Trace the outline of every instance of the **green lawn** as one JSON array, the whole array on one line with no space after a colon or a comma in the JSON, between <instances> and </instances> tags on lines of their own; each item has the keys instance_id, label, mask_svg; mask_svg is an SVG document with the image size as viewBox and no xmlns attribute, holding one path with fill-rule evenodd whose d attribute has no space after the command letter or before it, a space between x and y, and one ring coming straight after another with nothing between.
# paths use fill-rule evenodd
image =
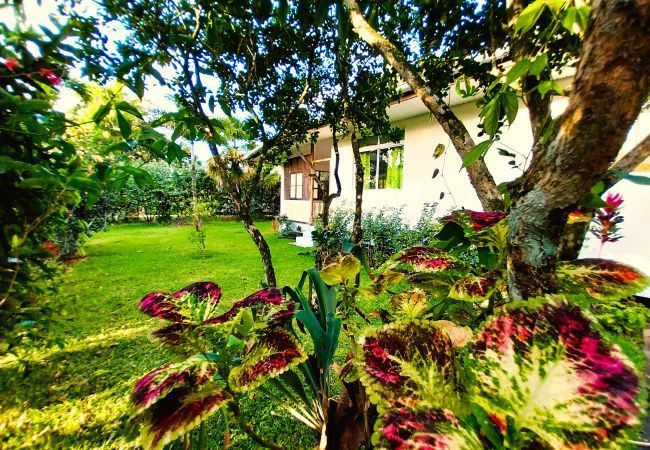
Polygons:
<instances>
[{"instance_id":1,"label":"green lawn","mask_svg":"<svg viewBox=\"0 0 650 450\"><path fill-rule=\"evenodd\" d=\"M146 293L157 290L174 291L194 281L209 280L221 284L224 294L221 306L224 310L232 303L259 288L263 272L257 251L241 224L233 222L213 222L206 225L208 253L207 258L198 258L194 246L189 240L190 228L139 224L112 226L110 231L97 233L86 245L86 257L66 269L61 292L50 301L57 314L51 338L61 338L64 347L43 345L38 351L26 356L29 365L26 375L20 374L15 359L0 360L0 448L30 447L53 448L131 448L137 446L137 428L130 419L128 395L136 380L145 373L174 357L148 339L148 333L161 324L159 320L149 318L137 310L137 302ZM262 399L252 399L244 405L243 412L263 418L258 427L259 433L291 449L312 447L313 441L310 432ZM303 250L273 236L269 222L259 225L267 237L272 250L279 283L295 285L302 270L312 265L312 257L300 254ZM221 425L218 419L211 423L210 438L215 448L220 448ZM257 448L243 434L235 431L232 448Z\"/></svg>"}]
</instances>

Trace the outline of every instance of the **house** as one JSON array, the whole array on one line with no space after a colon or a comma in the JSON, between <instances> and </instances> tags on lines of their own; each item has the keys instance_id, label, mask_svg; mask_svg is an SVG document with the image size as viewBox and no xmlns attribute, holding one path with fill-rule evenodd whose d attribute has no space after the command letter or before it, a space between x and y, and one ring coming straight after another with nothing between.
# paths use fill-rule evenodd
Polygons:
<instances>
[{"instance_id":1,"label":"house","mask_svg":"<svg viewBox=\"0 0 650 450\"><path fill-rule=\"evenodd\" d=\"M360 140L360 150L366 173L363 196L364 211L389 207L402 207L405 218L412 224L416 223L425 204L437 203L436 213L444 217L449 211L464 208L482 210L481 205L471 185L466 171L449 138L418 97L408 93L389 107L388 114L392 123L403 131L401 140L387 143L373 136ZM292 153L282 167L280 214L286 216L302 233L295 242L301 246L312 246L311 233L314 221L322 211L323 195L336 189L332 174L334 170L332 131L326 126L317 130L320 136L316 142L303 144ZM521 104L514 124L506 127L499 140L487 154L485 160L497 183L510 181L522 174L533 139L525 105ZM340 163L339 171L342 187L341 196L333 201L332 208L353 208L355 193L355 166L349 138L339 140ZM483 141L486 137L479 137L477 98L462 98L451 89L448 100L457 116L461 119L477 143ZM626 209L642 211L645 219L639 218L641 224L650 222L650 199L644 186L627 187ZM624 147L622 155L650 132L650 111L644 110L631 130ZM566 97L556 97L552 104L552 115L558 116L567 105ZM565 88L569 88L572 78L565 77L557 81ZM638 237L648 243L647 232ZM650 271L650 258L646 270ZM644 164L645 171L650 165Z\"/></svg>"}]
</instances>

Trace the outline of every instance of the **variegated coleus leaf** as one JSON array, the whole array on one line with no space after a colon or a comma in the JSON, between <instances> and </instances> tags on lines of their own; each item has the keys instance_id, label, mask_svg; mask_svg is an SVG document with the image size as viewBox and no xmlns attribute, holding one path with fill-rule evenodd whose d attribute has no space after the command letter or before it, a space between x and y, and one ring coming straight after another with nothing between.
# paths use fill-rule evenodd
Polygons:
<instances>
[{"instance_id":1,"label":"variegated coleus leaf","mask_svg":"<svg viewBox=\"0 0 650 450\"><path fill-rule=\"evenodd\" d=\"M387 271L402 274L406 281L427 290L433 294L446 295L453 284L467 272L461 262L442 250L434 248L422 247L412 247L396 254L379 269L379 274Z\"/></svg>"},{"instance_id":2,"label":"variegated coleus leaf","mask_svg":"<svg viewBox=\"0 0 650 450\"><path fill-rule=\"evenodd\" d=\"M452 286L448 295L451 299L466 301L477 302L481 302L489 299L502 282L500 275L496 272L489 272L481 276L475 276L471 275L461 279Z\"/></svg>"},{"instance_id":3,"label":"variegated coleus leaf","mask_svg":"<svg viewBox=\"0 0 650 450\"><path fill-rule=\"evenodd\" d=\"M510 443L515 446L536 445L553 448L599 448L616 448L620 430L636 423L639 407L636 398L639 388L639 380L635 368L616 346L610 344L594 329L592 320L585 316L578 307L570 305L561 297L553 297L542 307L513 310L493 318L476 337L469 363L475 378L472 400L485 410L495 426L507 436L508 422L512 423L523 441Z\"/></svg>"},{"instance_id":4,"label":"variegated coleus leaf","mask_svg":"<svg viewBox=\"0 0 650 450\"><path fill-rule=\"evenodd\" d=\"M508 215L507 213L498 211L476 211L465 209L461 210L455 211L452 214L444 218L443 221L452 221L464 225L468 225L472 227L474 231L480 231L493 226L505 219Z\"/></svg>"},{"instance_id":5,"label":"variegated coleus leaf","mask_svg":"<svg viewBox=\"0 0 650 450\"><path fill-rule=\"evenodd\" d=\"M222 296L222 290L218 284L211 282L195 282L177 291L173 295L174 298L178 298L187 295L194 295L201 299L207 299L217 305Z\"/></svg>"},{"instance_id":6,"label":"variegated coleus leaf","mask_svg":"<svg viewBox=\"0 0 650 450\"><path fill-rule=\"evenodd\" d=\"M233 399L231 395L214 382L209 382L197 389L179 388L172 391L166 396L154 404L146 412L140 438L140 443L144 449L161 449L168 443L189 432Z\"/></svg>"},{"instance_id":7,"label":"variegated coleus leaf","mask_svg":"<svg viewBox=\"0 0 650 450\"><path fill-rule=\"evenodd\" d=\"M187 295L197 296L198 299L211 301L214 305L218 304L222 294L221 289L217 284L210 282L197 282L189 285L172 294L164 292L155 292L145 295L139 303L139 309L150 316L165 319L174 322L181 322L187 319L179 303L180 299Z\"/></svg>"},{"instance_id":8,"label":"variegated coleus leaf","mask_svg":"<svg viewBox=\"0 0 650 450\"><path fill-rule=\"evenodd\" d=\"M218 324L227 322L233 319L241 309L253 307L278 306L282 304L283 297L280 289L274 287L272 288L264 288L233 304L230 310L220 315L203 322L203 325Z\"/></svg>"},{"instance_id":9,"label":"variegated coleus leaf","mask_svg":"<svg viewBox=\"0 0 650 450\"><path fill-rule=\"evenodd\" d=\"M179 313L179 308L170 294L163 292L154 292L146 295L139 301L139 309L150 316L168 320L174 322L179 322L183 320L183 316Z\"/></svg>"},{"instance_id":10,"label":"variegated coleus leaf","mask_svg":"<svg viewBox=\"0 0 650 450\"><path fill-rule=\"evenodd\" d=\"M422 404L437 407L444 397L450 398L454 397L454 377L452 364L454 356L453 346L448 333L431 321L425 320L413 320L405 322L395 322L370 332L359 341L361 349L358 354L361 375L360 380L366 388L373 403L377 404L380 411L399 405Z\"/></svg>"},{"instance_id":11,"label":"variegated coleus leaf","mask_svg":"<svg viewBox=\"0 0 650 450\"><path fill-rule=\"evenodd\" d=\"M163 365L142 377L137 383L132 394L132 401L138 414L143 417L143 427L141 435L141 443L144 448L159 449L169 442L186 433L233 398L214 381L216 370L215 364L198 355L179 363Z\"/></svg>"},{"instance_id":12,"label":"variegated coleus leaf","mask_svg":"<svg viewBox=\"0 0 650 450\"><path fill-rule=\"evenodd\" d=\"M628 265L614 261L594 258L595 259L582 259L569 263L562 263L557 268L559 287L562 292L578 294L585 293L600 300L618 300L642 292L650 283L650 279L640 271Z\"/></svg>"},{"instance_id":13,"label":"variegated coleus leaf","mask_svg":"<svg viewBox=\"0 0 650 450\"><path fill-rule=\"evenodd\" d=\"M168 364L162 366L152 371L145 375L137 382L132 394L132 401L137 409L137 412L141 412L166 395L172 390L181 387L188 385L199 385L211 379L216 372L216 366L205 358L200 356L194 356L180 363Z\"/></svg>"},{"instance_id":14,"label":"variegated coleus leaf","mask_svg":"<svg viewBox=\"0 0 650 450\"><path fill-rule=\"evenodd\" d=\"M255 339L251 348L242 358L242 363L231 370L229 377L229 384L234 391L244 392L252 389L296 366L307 359L307 355L299 341L288 331L278 327L274 327L265 330Z\"/></svg>"},{"instance_id":15,"label":"variegated coleus leaf","mask_svg":"<svg viewBox=\"0 0 650 450\"><path fill-rule=\"evenodd\" d=\"M375 422L375 431L372 440L376 448L383 449L460 450L478 450L484 448L474 431L461 424L454 414L450 411L442 409L424 409L416 410L404 408L396 408L385 413Z\"/></svg>"}]
</instances>

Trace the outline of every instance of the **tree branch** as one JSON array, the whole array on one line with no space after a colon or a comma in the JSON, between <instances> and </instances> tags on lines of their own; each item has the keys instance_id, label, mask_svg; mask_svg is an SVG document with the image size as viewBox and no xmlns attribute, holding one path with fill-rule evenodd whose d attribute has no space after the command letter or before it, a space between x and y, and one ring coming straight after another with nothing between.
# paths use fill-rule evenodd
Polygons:
<instances>
[{"instance_id":1,"label":"tree branch","mask_svg":"<svg viewBox=\"0 0 650 450\"><path fill-rule=\"evenodd\" d=\"M621 179L617 172L631 172L648 158L650 157L650 134L613 165L602 180L605 185L605 190L609 189L615 185Z\"/></svg>"},{"instance_id":2,"label":"tree branch","mask_svg":"<svg viewBox=\"0 0 650 450\"><path fill-rule=\"evenodd\" d=\"M343 0L348 9L355 32L374 49L382 54L387 62L394 68L435 117L451 140L462 160L475 147L475 143L464 125L447 104L430 90L425 81L397 47L377 32L365 19L356 0ZM493 178L483 160L479 160L467 168L470 181L475 190L485 210L502 210L504 206L501 195Z\"/></svg>"}]
</instances>

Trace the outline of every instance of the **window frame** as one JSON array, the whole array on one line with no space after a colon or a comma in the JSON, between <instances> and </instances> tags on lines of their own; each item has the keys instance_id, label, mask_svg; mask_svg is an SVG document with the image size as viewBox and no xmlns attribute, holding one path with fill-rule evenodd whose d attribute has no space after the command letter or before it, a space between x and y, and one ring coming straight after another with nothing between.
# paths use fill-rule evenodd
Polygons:
<instances>
[{"instance_id":1,"label":"window frame","mask_svg":"<svg viewBox=\"0 0 650 450\"><path fill-rule=\"evenodd\" d=\"M390 142L366 146L359 149L361 153L366 153L375 152L376 160L375 174L373 175L375 187L364 187L364 190L397 190L402 189L403 183L403 168L402 171L402 180L401 187L397 188L379 188L379 183L380 158L381 158L380 152L385 149L389 150L400 147L402 148L402 158L404 158L404 153L405 149L404 140L397 142ZM365 185L365 178L364 183Z\"/></svg>"},{"instance_id":2,"label":"window frame","mask_svg":"<svg viewBox=\"0 0 650 450\"><path fill-rule=\"evenodd\" d=\"M304 184L304 176L303 172L291 172L289 175L289 200L303 200ZM297 181L298 179L298 175L300 175L300 185ZM294 175L295 177L295 184L294 181ZM301 188L298 190L298 186Z\"/></svg>"}]
</instances>

